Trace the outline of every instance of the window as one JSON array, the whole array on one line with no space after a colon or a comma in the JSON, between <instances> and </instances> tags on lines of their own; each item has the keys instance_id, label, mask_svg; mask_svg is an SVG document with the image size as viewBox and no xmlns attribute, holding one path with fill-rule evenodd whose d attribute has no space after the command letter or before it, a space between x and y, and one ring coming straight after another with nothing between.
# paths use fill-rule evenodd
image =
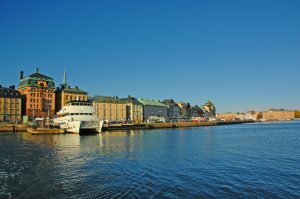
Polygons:
<instances>
[{"instance_id":1,"label":"window","mask_svg":"<svg viewBox=\"0 0 300 199\"><path fill-rule=\"evenodd\" d=\"M66 100L69 100L69 96L67 94L66 96Z\"/></svg>"}]
</instances>

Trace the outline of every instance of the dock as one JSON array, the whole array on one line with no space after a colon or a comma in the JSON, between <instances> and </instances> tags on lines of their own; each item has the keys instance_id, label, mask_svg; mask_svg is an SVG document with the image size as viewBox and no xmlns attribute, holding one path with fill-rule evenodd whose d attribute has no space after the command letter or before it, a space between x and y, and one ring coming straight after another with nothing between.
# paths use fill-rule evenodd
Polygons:
<instances>
[{"instance_id":1,"label":"dock","mask_svg":"<svg viewBox=\"0 0 300 199\"><path fill-rule=\"evenodd\" d=\"M65 130L64 129L48 128L34 128L28 127L27 130L27 132L34 135L49 134L64 134L65 132Z\"/></svg>"},{"instance_id":2,"label":"dock","mask_svg":"<svg viewBox=\"0 0 300 199\"><path fill-rule=\"evenodd\" d=\"M0 132L26 132L27 128L27 126L22 124L5 124L3 125L4 124L0 125Z\"/></svg>"}]
</instances>

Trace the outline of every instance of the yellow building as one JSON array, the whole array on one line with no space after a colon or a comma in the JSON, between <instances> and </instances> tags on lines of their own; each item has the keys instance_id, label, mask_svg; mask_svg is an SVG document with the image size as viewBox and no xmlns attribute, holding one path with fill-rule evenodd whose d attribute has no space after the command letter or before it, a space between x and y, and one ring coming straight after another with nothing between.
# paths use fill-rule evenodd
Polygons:
<instances>
[{"instance_id":1,"label":"yellow building","mask_svg":"<svg viewBox=\"0 0 300 199\"><path fill-rule=\"evenodd\" d=\"M137 123L143 123L143 104L138 101L137 99L130 96L129 96L126 98L120 99L126 103L126 119L128 122Z\"/></svg>"},{"instance_id":2,"label":"yellow building","mask_svg":"<svg viewBox=\"0 0 300 199\"><path fill-rule=\"evenodd\" d=\"M233 121L239 118L237 113L221 113L217 115L217 118L222 120L229 121Z\"/></svg>"},{"instance_id":3,"label":"yellow building","mask_svg":"<svg viewBox=\"0 0 300 199\"><path fill-rule=\"evenodd\" d=\"M93 100L93 105L96 109L96 111L97 115L100 120L104 120L110 122L122 122L126 121L126 107L127 107L125 102L115 97L97 96L95 96Z\"/></svg>"},{"instance_id":4,"label":"yellow building","mask_svg":"<svg viewBox=\"0 0 300 199\"><path fill-rule=\"evenodd\" d=\"M276 120L290 120L295 119L295 112L290 110L278 109L269 109L269 110L262 113L262 118L268 121L269 119L269 121Z\"/></svg>"},{"instance_id":5,"label":"yellow building","mask_svg":"<svg viewBox=\"0 0 300 199\"><path fill-rule=\"evenodd\" d=\"M1 86L0 87L0 122L14 122L21 121L21 95L19 91L15 90L15 88L16 87L12 86L8 88L5 88Z\"/></svg>"},{"instance_id":6,"label":"yellow building","mask_svg":"<svg viewBox=\"0 0 300 199\"><path fill-rule=\"evenodd\" d=\"M80 89L77 86L74 88L69 87L66 81L66 74L65 72L64 77L63 84L60 85L60 87L56 89L55 94L55 102L56 100L55 107L55 111L57 112L70 101L87 101L88 99L88 94L87 92Z\"/></svg>"}]
</instances>

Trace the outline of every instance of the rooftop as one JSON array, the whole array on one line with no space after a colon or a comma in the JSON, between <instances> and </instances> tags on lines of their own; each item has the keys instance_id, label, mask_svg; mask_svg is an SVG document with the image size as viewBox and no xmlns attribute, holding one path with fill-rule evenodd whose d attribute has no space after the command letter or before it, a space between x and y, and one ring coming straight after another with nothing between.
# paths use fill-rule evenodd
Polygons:
<instances>
[{"instance_id":1,"label":"rooftop","mask_svg":"<svg viewBox=\"0 0 300 199\"><path fill-rule=\"evenodd\" d=\"M0 86L0 97L7 97L20 98L21 96L20 92L17 90L16 90L14 86L11 86L8 88Z\"/></svg>"},{"instance_id":2,"label":"rooftop","mask_svg":"<svg viewBox=\"0 0 300 199\"><path fill-rule=\"evenodd\" d=\"M144 105L149 106L157 106L166 107L168 106L164 104L158 101L159 100L147 99L139 98L138 101Z\"/></svg>"},{"instance_id":3,"label":"rooftop","mask_svg":"<svg viewBox=\"0 0 300 199\"><path fill-rule=\"evenodd\" d=\"M118 97L104 96L94 96L92 99L92 101L96 102L105 103L111 103L120 104L124 104L126 103L122 100L117 98Z\"/></svg>"}]
</instances>

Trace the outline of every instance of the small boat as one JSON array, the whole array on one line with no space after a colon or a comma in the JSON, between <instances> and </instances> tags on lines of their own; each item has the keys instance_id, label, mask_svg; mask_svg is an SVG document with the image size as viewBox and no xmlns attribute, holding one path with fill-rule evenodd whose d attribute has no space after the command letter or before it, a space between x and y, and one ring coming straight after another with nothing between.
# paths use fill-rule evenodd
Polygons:
<instances>
[{"instance_id":1,"label":"small boat","mask_svg":"<svg viewBox=\"0 0 300 199\"><path fill-rule=\"evenodd\" d=\"M104 122L99 120L96 115L96 111L91 102L85 101L71 101L69 102L68 102L66 106L65 106L57 113L58 117L53 120L55 125L58 125L61 129L65 129L66 132L71 133L81 134L88 133L100 133L102 129Z\"/></svg>"}]
</instances>

